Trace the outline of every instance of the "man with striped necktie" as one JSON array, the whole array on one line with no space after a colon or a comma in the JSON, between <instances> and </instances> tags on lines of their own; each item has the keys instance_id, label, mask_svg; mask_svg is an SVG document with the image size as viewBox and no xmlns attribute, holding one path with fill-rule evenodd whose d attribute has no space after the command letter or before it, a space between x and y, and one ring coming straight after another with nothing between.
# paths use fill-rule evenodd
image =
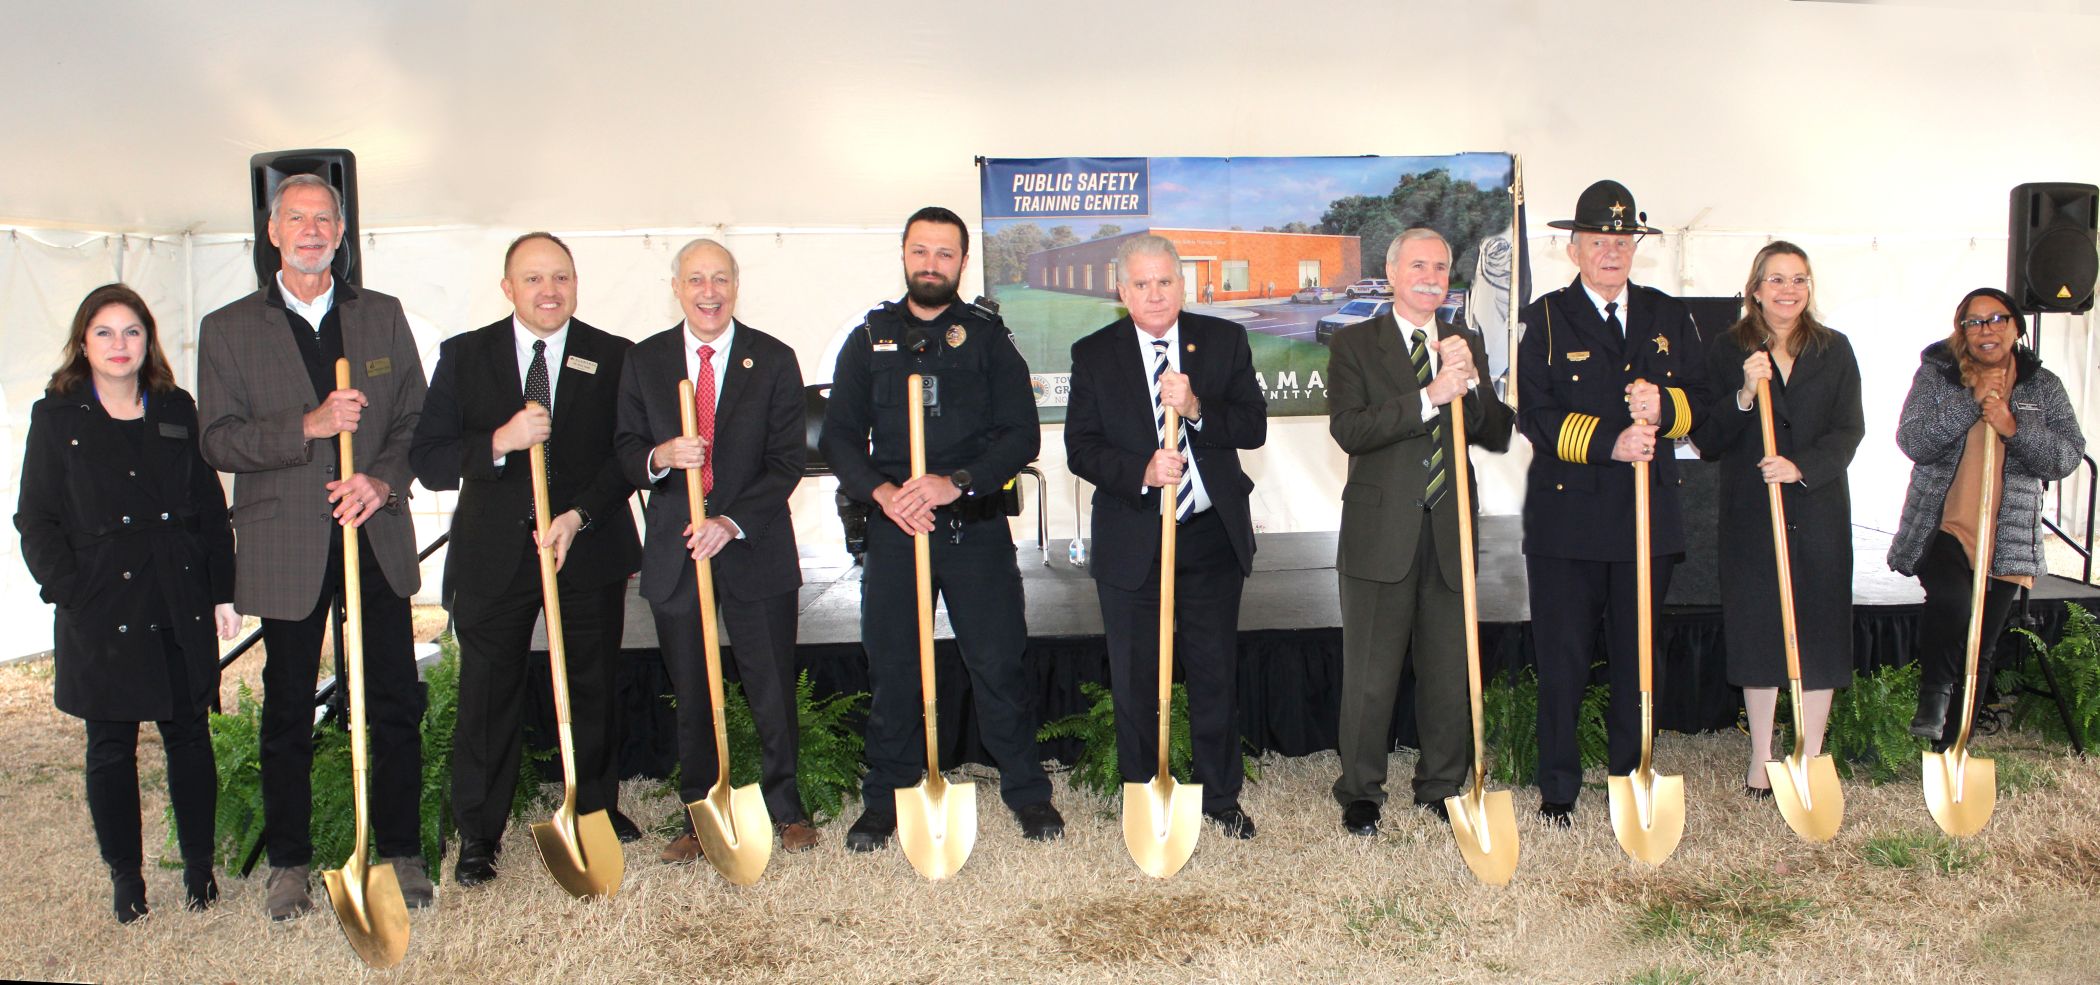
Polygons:
<instances>
[{"instance_id":1,"label":"man with striped necktie","mask_svg":"<svg viewBox=\"0 0 2100 985\"><path fill-rule=\"evenodd\" d=\"M1116 714L1119 764L1125 782L1148 782L1157 769L1157 678L1162 494L1176 497L1179 522L1176 537L1175 656L1187 679L1195 781L1203 787L1203 812L1233 838L1253 838L1256 828L1238 801L1242 778L1236 704L1238 610L1255 549L1249 506L1253 484L1239 466L1238 451L1261 447L1266 437L1266 402L1256 380L1246 330L1224 319L1181 312L1185 289L1178 252L1167 238L1141 233L1126 239L1117 252L1118 290L1129 315L1074 343L1065 435L1070 470L1096 486L1093 502L1094 573L1103 616ZM1167 407L1181 417L1179 441L1165 445L1162 424Z\"/></svg>"},{"instance_id":2,"label":"man with striped necktie","mask_svg":"<svg viewBox=\"0 0 2100 985\"><path fill-rule=\"evenodd\" d=\"M1452 250L1435 230L1417 226L1396 236L1386 252L1386 275L1395 292L1392 312L1345 327L1331 339L1328 376L1330 433L1349 457L1337 556L1343 629L1343 680L1338 737L1341 773L1333 788L1347 832L1375 836L1386 794L1391 721L1403 668L1413 663L1415 723L1421 755L1412 781L1413 804L1443 817L1443 799L1461 792L1471 765L1470 712L1466 671L1458 523L1460 510L1477 511L1477 501L1461 503L1452 494L1452 467L1470 462L1454 444L1447 414L1462 397L1468 443L1496 452L1507 450L1514 415L1489 387L1474 388L1487 357L1480 337L1436 318L1448 287Z\"/></svg>"}]
</instances>

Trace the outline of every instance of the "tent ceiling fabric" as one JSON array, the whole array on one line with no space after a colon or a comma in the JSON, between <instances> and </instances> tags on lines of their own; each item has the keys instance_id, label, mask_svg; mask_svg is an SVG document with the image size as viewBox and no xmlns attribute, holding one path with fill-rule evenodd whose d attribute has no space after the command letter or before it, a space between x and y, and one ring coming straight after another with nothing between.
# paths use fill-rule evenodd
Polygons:
<instances>
[{"instance_id":1,"label":"tent ceiling fabric","mask_svg":"<svg viewBox=\"0 0 2100 985\"><path fill-rule=\"evenodd\" d=\"M1914 6L1658 0L1367 4L1077 0L1059 5L935 2L902 8L854 2L574 4L535 0L281 7L118 0L90 5L16 4L0 42L1 221L149 232L247 230L241 175L251 152L342 145L358 153L365 227L449 225L594 229L707 225L882 227L929 200L975 214L973 155L1101 153L1222 155L1412 153L1507 149L1525 154L1533 207L1557 214L1589 180L1609 174L1631 185L1659 225L1797 231L2002 230L2005 189L2024 180L2091 177L2100 155L2087 107L2098 18L2082 3L2019 12Z\"/></svg>"}]
</instances>

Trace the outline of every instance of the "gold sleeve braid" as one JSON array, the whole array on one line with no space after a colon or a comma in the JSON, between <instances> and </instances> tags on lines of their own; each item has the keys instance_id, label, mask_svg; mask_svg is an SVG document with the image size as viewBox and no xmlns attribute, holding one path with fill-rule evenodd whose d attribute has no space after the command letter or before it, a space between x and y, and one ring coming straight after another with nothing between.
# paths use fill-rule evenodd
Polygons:
<instances>
[{"instance_id":1,"label":"gold sleeve braid","mask_svg":"<svg viewBox=\"0 0 2100 985\"><path fill-rule=\"evenodd\" d=\"M1670 387L1665 389L1673 404L1673 425L1669 431L1660 436L1672 440L1686 437L1693 424L1692 411L1685 391L1680 388Z\"/></svg>"},{"instance_id":2,"label":"gold sleeve braid","mask_svg":"<svg viewBox=\"0 0 2100 985\"><path fill-rule=\"evenodd\" d=\"M1590 443L1600 422L1597 416L1570 412L1564 419L1557 442L1557 454L1564 461L1579 464L1587 464L1587 454Z\"/></svg>"}]
</instances>

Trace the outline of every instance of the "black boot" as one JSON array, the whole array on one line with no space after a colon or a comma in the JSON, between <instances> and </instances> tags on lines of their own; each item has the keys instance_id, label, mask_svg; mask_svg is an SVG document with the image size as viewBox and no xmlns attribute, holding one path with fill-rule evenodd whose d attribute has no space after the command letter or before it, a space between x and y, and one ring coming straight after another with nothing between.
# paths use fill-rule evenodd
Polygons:
<instances>
[{"instance_id":1,"label":"black boot","mask_svg":"<svg viewBox=\"0 0 2100 985\"><path fill-rule=\"evenodd\" d=\"M1937 741L1945 730L1952 688L1943 684L1925 684L1920 687L1917 710L1908 732L1914 736Z\"/></svg>"},{"instance_id":2,"label":"black boot","mask_svg":"<svg viewBox=\"0 0 2100 985\"><path fill-rule=\"evenodd\" d=\"M193 911L202 911L214 905L219 897L219 889L210 863L199 866L185 866L183 878L185 889L185 907Z\"/></svg>"},{"instance_id":3,"label":"black boot","mask_svg":"<svg viewBox=\"0 0 2100 985\"><path fill-rule=\"evenodd\" d=\"M144 883L138 865L133 865L126 868L113 866L110 871L113 890L113 907L117 920L124 925L133 922L149 914Z\"/></svg>"}]
</instances>

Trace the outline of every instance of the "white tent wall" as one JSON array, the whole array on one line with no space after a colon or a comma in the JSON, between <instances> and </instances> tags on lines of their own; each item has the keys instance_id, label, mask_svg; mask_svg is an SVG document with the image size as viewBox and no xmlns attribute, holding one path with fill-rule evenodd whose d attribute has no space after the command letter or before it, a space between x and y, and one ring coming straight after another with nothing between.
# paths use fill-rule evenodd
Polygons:
<instances>
[{"instance_id":1,"label":"white tent wall","mask_svg":"<svg viewBox=\"0 0 2100 985\"><path fill-rule=\"evenodd\" d=\"M1857 518L1892 527L1907 470L1890 437L1918 348L1943 332L1960 292L2004 280L2006 190L2023 181L2100 177L2100 142L2090 104L2100 12L2082 0L1819 3L1778 0L1494 0L1470 5L1077 0L1056 6L938 2L909 10L832 0L766 5L652 2L589 8L549 0L337 5L311 30L243 8L122 0L102 5L25 5L0 35L1 223L13 224L0 246L0 476L12 490L23 425L79 296L121 270L152 303L186 385L195 317L251 289L245 159L258 150L344 145L358 152L366 284L403 298L425 348L505 313L496 285L503 243L525 228L555 228L577 250L584 319L637 339L670 324L669 251L703 231L722 236L743 263L741 317L795 345L807 380L827 379L839 333L873 302L899 293L895 225L916 206L938 201L976 220L975 154L1294 155L1512 150L1524 156L1536 285L1550 289L1573 275L1545 220L1567 215L1579 190L1601 176L1625 181L1665 236L1644 243L1635 279L1681 294L1736 294L1750 255L1771 235L1799 241L1814 257L1819 305L1828 322L1852 336L1865 371L1869 434L1852 474ZM1255 514L1269 531L1334 529L1345 464L1317 419L1278 419L1249 464L1259 484ZM0 535L0 600L0 655L46 646L49 626L18 563L11 529ZM2044 354L2092 420L2090 318L2045 318ZM805 544L839 542L827 482L806 483L793 504ZM1059 427L1043 435L1053 538L1074 529ZM1523 453L1481 461L1488 510L1519 509ZM423 496L423 540L435 535L446 498Z\"/></svg>"}]
</instances>

